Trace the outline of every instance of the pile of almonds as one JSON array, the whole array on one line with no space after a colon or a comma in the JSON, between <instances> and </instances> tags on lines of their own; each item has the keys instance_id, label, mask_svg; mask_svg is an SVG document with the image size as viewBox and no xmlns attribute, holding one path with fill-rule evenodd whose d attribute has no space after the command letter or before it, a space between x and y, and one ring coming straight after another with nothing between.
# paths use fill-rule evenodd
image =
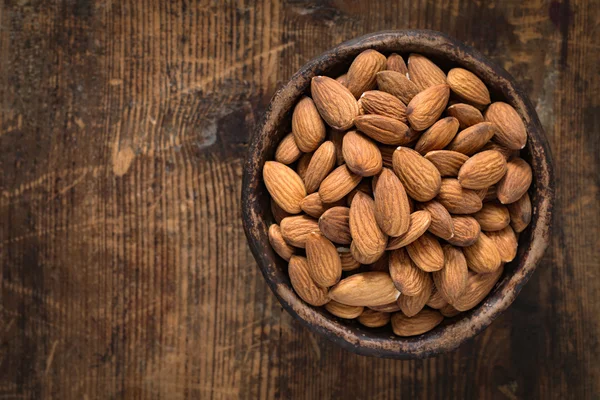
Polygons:
<instances>
[{"instance_id":1,"label":"pile of almonds","mask_svg":"<svg viewBox=\"0 0 600 400\"><path fill-rule=\"evenodd\" d=\"M462 68L453 68L446 73L425 56L410 53L407 67L402 56L393 53L388 57L374 50L366 50L355 58L347 73L335 79L324 76L312 77L310 96L302 96L292 112L292 130L278 145L274 161L266 162L263 171L264 182L272 198L271 207L276 223L269 227L269 239L274 250L289 263L288 273L294 290L306 303L324 308L338 318L353 319L368 327L381 327L391 322L394 333L400 336L418 335L433 329L446 317L452 317L474 307L486 297L503 273L503 265L516 257L518 235L531 221L531 203L527 192L532 180L532 169L518 154L528 141L524 123L514 108L503 102L491 102L489 90L476 75Z\"/></svg>"}]
</instances>

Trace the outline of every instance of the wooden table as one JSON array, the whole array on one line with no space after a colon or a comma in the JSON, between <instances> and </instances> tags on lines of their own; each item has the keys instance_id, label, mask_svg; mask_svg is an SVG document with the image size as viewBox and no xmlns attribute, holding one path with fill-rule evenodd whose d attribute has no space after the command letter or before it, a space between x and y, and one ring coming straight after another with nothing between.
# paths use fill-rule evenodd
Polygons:
<instances>
[{"instance_id":1,"label":"wooden table","mask_svg":"<svg viewBox=\"0 0 600 400\"><path fill-rule=\"evenodd\" d=\"M0 159L0 398L174 398L305 398L580 399L600 397L600 238L599 165L600 139L600 80L598 76L598 0L529 1L404 1L324 2L318 6L302 0L282 2L188 1L72 1L15 1L0 7L0 146L3 155ZM426 360L404 362L361 357L344 351L304 328L284 312L264 282L247 247L240 217L241 173L248 139L275 90L308 60L340 42L373 30L426 28L444 31L478 48L507 69L522 84L534 102L552 146L558 187L554 238L542 264L511 308L482 334L453 353Z\"/></svg>"}]
</instances>

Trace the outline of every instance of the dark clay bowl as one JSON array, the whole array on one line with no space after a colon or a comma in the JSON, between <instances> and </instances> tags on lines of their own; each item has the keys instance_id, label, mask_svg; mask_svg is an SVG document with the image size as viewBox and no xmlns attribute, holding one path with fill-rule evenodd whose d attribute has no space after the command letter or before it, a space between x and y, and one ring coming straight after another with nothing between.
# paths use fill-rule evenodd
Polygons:
<instances>
[{"instance_id":1,"label":"dark clay bowl","mask_svg":"<svg viewBox=\"0 0 600 400\"><path fill-rule=\"evenodd\" d=\"M242 207L243 223L251 250L267 282L285 309L309 328L347 349L362 355L392 358L422 358L455 349L462 343L478 334L512 303L535 269L548 245L554 193L554 183L550 150L541 125L531 102L506 71L472 48L439 32L420 30L386 31L366 35L344 43L312 60L301 68L274 96L262 122L252 137L243 176ZM287 264L271 249L267 234L268 226L273 222L268 193L262 179L262 171L265 161L273 159L277 144L291 129L291 115L294 106L301 95L309 93L311 78L318 75L337 76L346 71L354 57L366 49L375 49L386 55L395 52L405 56L412 52L420 53L430 58L445 71L456 66L464 67L478 75L487 85L494 101L502 100L511 104L524 119L528 133L528 143L521 156L531 164L533 171L533 182L529 192L532 200L533 214L529 227L520 235L518 253L514 261L506 265L504 274L489 295L475 308L451 319L447 319L433 330L419 336L403 338L394 335L389 326L377 329L366 328L354 321L343 320L333 316L321 307L312 307L303 302L292 289L287 273Z\"/></svg>"}]
</instances>

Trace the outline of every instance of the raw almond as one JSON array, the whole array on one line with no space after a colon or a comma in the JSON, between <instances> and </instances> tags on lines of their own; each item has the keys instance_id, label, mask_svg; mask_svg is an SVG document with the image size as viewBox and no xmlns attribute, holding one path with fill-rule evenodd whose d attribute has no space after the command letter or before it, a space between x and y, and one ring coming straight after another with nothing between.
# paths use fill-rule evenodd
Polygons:
<instances>
[{"instance_id":1,"label":"raw almond","mask_svg":"<svg viewBox=\"0 0 600 400\"><path fill-rule=\"evenodd\" d=\"M369 49L360 53L354 60L350 66L347 75L346 82L346 86L353 95L357 98L364 92L373 89L376 84L376 74L385 69L387 60L385 56L375 50Z\"/></svg>"},{"instance_id":2,"label":"raw almond","mask_svg":"<svg viewBox=\"0 0 600 400\"><path fill-rule=\"evenodd\" d=\"M352 240L350 233L349 218L350 209L348 207L336 206L329 209L322 214L318 221L318 225L320 230L326 238L336 243L343 244L350 244Z\"/></svg>"},{"instance_id":3,"label":"raw almond","mask_svg":"<svg viewBox=\"0 0 600 400\"><path fill-rule=\"evenodd\" d=\"M457 177L459 170L469 157L466 155L459 152L448 150L437 150L428 152L425 156L426 159L433 163L440 173L442 177L448 176Z\"/></svg>"},{"instance_id":4,"label":"raw almond","mask_svg":"<svg viewBox=\"0 0 600 400\"><path fill-rule=\"evenodd\" d=\"M515 232L519 233L523 231L529 224L531 220L532 212L531 202L527 192L520 198L515 202L507 205L509 212L511 221L511 225Z\"/></svg>"},{"instance_id":5,"label":"raw almond","mask_svg":"<svg viewBox=\"0 0 600 400\"><path fill-rule=\"evenodd\" d=\"M484 203L497 200L496 191L496 186L494 185L495 186L490 186L490 187L486 189L486 193L483 199L483 201Z\"/></svg>"},{"instance_id":6,"label":"raw almond","mask_svg":"<svg viewBox=\"0 0 600 400\"><path fill-rule=\"evenodd\" d=\"M387 304L397 300L399 293L396 289L388 273L384 272L366 272L355 274L342 280L330 289L329 294L330 298L343 304L357 306L378 306Z\"/></svg>"},{"instance_id":7,"label":"raw almond","mask_svg":"<svg viewBox=\"0 0 600 400\"><path fill-rule=\"evenodd\" d=\"M292 256L288 265L288 271L293 290L307 303L314 306L321 306L325 304L329 301L328 293L326 288L320 287L312 280L308 271L308 263L305 257L295 255Z\"/></svg>"},{"instance_id":8,"label":"raw almond","mask_svg":"<svg viewBox=\"0 0 600 400\"><path fill-rule=\"evenodd\" d=\"M457 310L450 304L447 304L439 310L440 312L444 317L451 318L461 313Z\"/></svg>"},{"instance_id":9,"label":"raw almond","mask_svg":"<svg viewBox=\"0 0 600 400\"><path fill-rule=\"evenodd\" d=\"M313 101L310 97L304 96L300 100L295 107L292 116L292 130L295 142L300 150L304 152L311 152L315 150L325 138L326 132L324 123Z\"/></svg>"},{"instance_id":10,"label":"raw almond","mask_svg":"<svg viewBox=\"0 0 600 400\"><path fill-rule=\"evenodd\" d=\"M412 100L408 103L406 112L409 123L415 130L420 131L427 129L436 122L443 112L447 104L450 92L447 84L432 86L415 95Z\"/></svg>"},{"instance_id":11,"label":"raw almond","mask_svg":"<svg viewBox=\"0 0 600 400\"><path fill-rule=\"evenodd\" d=\"M336 82L337 81L343 85L343 86L347 86L347 73L344 73L336 78Z\"/></svg>"},{"instance_id":12,"label":"raw almond","mask_svg":"<svg viewBox=\"0 0 600 400\"><path fill-rule=\"evenodd\" d=\"M274 161L267 161L264 166L263 171L263 179L268 191L277 204L284 210L291 214L296 214L301 211L300 204L302 200L306 195L306 190L303 182L296 172L284 164Z\"/></svg>"},{"instance_id":13,"label":"raw almond","mask_svg":"<svg viewBox=\"0 0 600 400\"><path fill-rule=\"evenodd\" d=\"M352 319L356 318L361 315L365 308L361 306L350 306L331 300L325 305L325 309L332 314L337 317L345 319Z\"/></svg>"},{"instance_id":14,"label":"raw almond","mask_svg":"<svg viewBox=\"0 0 600 400\"><path fill-rule=\"evenodd\" d=\"M305 176L306 171L309 165L311 160L314 153L304 153L300 158L297 163L296 168L297 173L301 178L303 180Z\"/></svg>"},{"instance_id":15,"label":"raw almond","mask_svg":"<svg viewBox=\"0 0 600 400\"><path fill-rule=\"evenodd\" d=\"M412 99L415 96L420 92L416 85L412 82L402 73L394 71L382 71L377 74L377 83L379 90L389 93L395 96L405 104L408 104Z\"/></svg>"},{"instance_id":16,"label":"raw almond","mask_svg":"<svg viewBox=\"0 0 600 400\"><path fill-rule=\"evenodd\" d=\"M405 75L408 73L408 70L404 60L400 55L396 53L392 53L387 59L386 70L395 71Z\"/></svg>"},{"instance_id":17,"label":"raw almond","mask_svg":"<svg viewBox=\"0 0 600 400\"><path fill-rule=\"evenodd\" d=\"M448 305L447 301L442 297L439 291L434 286L434 288L429 299L426 304L428 307L439 310Z\"/></svg>"},{"instance_id":18,"label":"raw almond","mask_svg":"<svg viewBox=\"0 0 600 400\"><path fill-rule=\"evenodd\" d=\"M526 193L530 186L532 181L532 170L527 162L520 158L513 158L508 162L506 174L504 176L497 184L497 199L503 204L508 204L516 202L518 200Z\"/></svg>"},{"instance_id":19,"label":"raw almond","mask_svg":"<svg viewBox=\"0 0 600 400\"><path fill-rule=\"evenodd\" d=\"M401 121L397 119L381 115L371 114L357 116L355 120L356 127L365 134L380 143L391 145L397 145L406 144L412 141L415 137L415 132L410 130L408 126Z\"/></svg>"},{"instance_id":20,"label":"raw almond","mask_svg":"<svg viewBox=\"0 0 600 400\"><path fill-rule=\"evenodd\" d=\"M335 169L322 181L318 192L321 197L321 200L325 203L333 203L343 198L358 185L362 177L350 171L346 165L341 165Z\"/></svg>"},{"instance_id":21,"label":"raw almond","mask_svg":"<svg viewBox=\"0 0 600 400\"><path fill-rule=\"evenodd\" d=\"M382 312L391 313L400 311L400 307L398 306L397 301L393 301L393 302L380 306L374 306L368 307L373 310Z\"/></svg>"},{"instance_id":22,"label":"raw almond","mask_svg":"<svg viewBox=\"0 0 600 400\"><path fill-rule=\"evenodd\" d=\"M333 143L335 147L336 159L336 165L339 166L345 163L342 150L343 139L346 132L337 130L330 128L329 133L329 140Z\"/></svg>"},{"instance_id":23,"label":"raw almond","mask_svg":"<svg viewBox=\"0 0 600 400\"><path fill-rule=\"evenodd\" d=\"M454 235L454 229L451 215L443 205L437 201L432 200L428 202L419 204L418 208L429 212L431 216L431 223L428 229L431 233L445 240L451 239Z\"/></svg>"},{"instance_id":24,"label":"raw almond","mask_svg":"<svg viewBox=\"0 0 600 400\"><path fill-rule=\"evenodd\" d=\"M348 207L350 207L353 199L356 192L360 191L367 194L371 197L373 197L372 186L372 180L368 178L362 179L358 186L350 192L347 197L347 203Z\"/></svg>"},{"instance_id":25,"label":"raw almond","mask_svg":"<svg viewBox=\"0 0 600 400\"><path fill-rule=\"evenodd\" d=\"M441 84L446 84L446 76L442 70L430 60L424 56L417 54L410 54L408 61L408 71L410 79L422 91L430 87Z\"/></svg>"},{"instance_id":26,"label":"raw almond","mask_svg":"<svg viewBox=\"0 0 600 400\"><path fill-rule=\"evenodd\" d=\"M481 106L489 105L491 101L489 92L485 84L473 73L463 68L453 68L448 72L447 81L452 91L469 102Z\"/></svg>"},{"instance_id":27,"label":"raw almond","mask_svg":"<svg viewBox=\"0 0 600 400\"><path fill-rule=\"evenodd\" d=\"M389 253L385 252L379 259L372 263L365 266L368 271L382 271L388 273L389 273Z\"/></svg>"},{"instance_id":28,"label":"raw almond","mask_svg":"<svg viewBox=\"0 0 600 400\"><path fill-rule=\"evenodd\" d=\"M439 172L435 166L428 160L412 149L405 147L398 147L394 153L393 158L393 163L394 171L399 178L409 196L418 201L428 201L435 197L439 192L441 183L441 177Z\"/></svg>"},{"instance_id":29,"label":"raw almond","mask_svg":"<svg viewBox=\"0 0 600 400\"><path fill-rule=\"evenodd\" d=\"M312 78L311 83L311 91L316 108L323 119L330 126L335 129L342 130L346 130L352 127L354 119L358 114L358 104L353 94L347 88L337 81L331 78L323 76L317 76Z\"/></svg>"},{"instance_id":30,"label":"raw almond","mask_svg":"<svg viewBox=\"0 0 600 400\"><path fill-rule=\"evenodd\" d=\"M481 232L478 238L473 245L463 248L463 252L467 262L468 267L476 273L485 274L494 272L500 267L501 263L500 255L493 241L488 236Z\"/></svg>"},{"instance_id":31,"label":"raw almond","mask_svg":"<svg viewBox=\"0 0 600 400\"><path fill-rule=\"evenodd\" d=\"M488 122L482 122L469 127L459 132L445 149L456 151L471 156L480 150L494 135L498 130L495 124Z\"/></svg>"},{"instance_id":32,"label":"raw almond","mask_svg":"<svg viewBox=\"0 0 600 400\"><path fill-rule=\"evenodd\" d=\"M338 247L337 249L342 265L342 271L352 271L357 269L360 267L360 263L354 259L351 253L350 248L344 247Z\"/></svg>"},{"instance_id":33,"label":"raw almond","mask_svg":"<svg viewBox=\"0 0 600 400\"><path fill-rule=\"evenodd\" d=\"M401 248L415 241L425 233L431 224L431 215L426 211L416 211L410 214L410 221L408 231L404 234L398 237L391 237L388 243L387 250L393 250Z\"/></svg>"},{"instance_id":34,"label":"raw almond","mask_svg":"<svg viewBox=\"0 0 600 400\"><path fill-rule=\"evenodd\" d=\"M311 277L316 284L322 287L329 287L340 281L342 270L341 261L336 248L331 241L326 238L319 232L312 232L308 234L306 242L306 253L309 266L309 272Z\"/></svg>"},{"instance_id":35,"label":"raw almond","mask_svg":"<svg viewBox=\"0 0 600 400\"><path fill-rule=\"evenodd\" d=\"M479 110L473 106L465 103L457 103L448 107L446 111L447 115L454 117L459 121L459 125L460 129L464 129L479 123L484 122L483 116Z\"/></svg>"},{"instance_id":36,"label":"raw almond","mask_svg":"<svg viewBox=\"0 0 600 400\"><path fill-rule=\"evenodd\" d=\"M430 297L433 289L433 284L431 274L426 274L425 277L423 290L414 296L408 296L404 293L401 294L397 301L400 308L404 315L408 317L412 317L419 313L423 308L426 304Z\"/></svg>"},{"instance_id":37,"label":"raw almond","mask_svg":"<svg viewBox=\"0 0 600 400\"><path fill-rule=\"evenodd\" d=\"M293 215L284 211L271 197L270 202L271 209L275 222L279 225L283 219L283 218Z\"/></svg>"},{"instance_id":38,"label":"raw almond","mask_svg":"<svg viewBox=\"0 0 600 400\"><path fill-rule=\"evenodd\" d=\"M387 312L378 311L370 309L365 309L362 314L357 318L358 322L365 326L372 328L376 328L384 326L388 324L391 318L391 314Z\"/></svg>"},{"instance_id":39,"label":"raw almond","mask_svg":"<svg viewBox=\"0 0 600 400\"><path fill-rule=\"evenodd\" d=\"M312 232L318 232L319 230L318 224L316 220L306 215L300 215L296 216L285 217L281 222L280 226L282 235L286 242L293 246L301 248L305 248L305 245L308 234Z\"/></svg>"},{"instance_id":40,"label":"raw almond","mask_svg":"<svg viewBox=\"0 0 600 400\"><path fill-rule=\"evenodd\" d=\"M479 211L482 207L482 202L478 194L472 190L463 188L460 184L457 179L447 178L442 180L440 189L436 199L451 213L456 214L470 214Z\"/></svg>"},{"instance_id":41,"label":"raw almond","mask_svg":"<svg viewBox=\"0 0 600 400\"><path fill-rule=\"evenodd\" d=\"M353 172L361 176L372 176L380 172L382 168L382 159L381 154L376 144L369 138L353 130L347 132L343 140L342 150L344 159L348 168Z\"/></svg>"},{"instance_id":42,"label":"raw almond","mask_svg":"<svg viewBox=\"0 0 600 400\"><path fill-rule=\"evenodd\" d=\"M457 311L466 311L471 309L481 302L490 292L503 273L504 268L502 266L492 273L486 274L476 274L470 275L467 282L467 286L463 295L458 298L452 305Z\"/></svg>"},{"instance_id":43,"label":"raw almond","mask_svg":"<svg viewBox=\"0 0 600 400\"><path fill-rule=\"evenodd\" d=\"M330 141L326 141L318 147L318 148L314 153L307 168L303 178L307 193L312 193L316 191L324 178L328 175L335 165L336 161L335 150L334 144Z\"/></svg>"},{"instance_id":44,"label":"raw almond","mask_svg":"<svg viewBox=\"0 0 600 400\"><path fill-rule=\"evenodd\" d=\"M382 156L383 166L383 167L388 168L393 168L393 154L396 149L396 146L380 145L379 144L379 149Z\"/></svg>"},{"instance_id":45,"label":"raw almond","mask_svg":"<svg viewBox=\"0 0 600 400\"><path fill-rule=\"evenodd\" d=\"M448 117L440 119L436 122L421 135L416 144L414 149L421 154L424 155L429 151L442 149L450 143L458 131L459 125L458 120L453 117Z\"/></svg>"},{"instance_id":46,"label":"raw almond","mask_svg":"<svg viewBox=\"0 0 600 400\"><path fill-rule=\"evenodd\" d=\"M269 241L271 245L277 254L285 260L289 261L291 257L295 252L295 248L287 244L282 236L280 226L276 224L272 224L269 228L268 233Z\"/></svg>"},{"instance_id":47,"label":"raw almond","mask_svg":"<svg viewBox=\"0 0 600 400\"><path fill-rule=\"evenodd\" d=\"M444 264L444 257L442 248L437 239L432 235L426 232L413 242L406 246L409 255L417 267L418 267L424 271L429 272L437 271L443 268Z\"/></svg>"},{"instance_id":48,"label":"raw almond","mask_svg":"<svg viewBox=\"0 0 600 400\"><path fill-rule=\"evenodd\" d=\"M361 114L374 114L381 115L396 119L406 123L406 107L404 103L395 96L383 91L377 90L371 90L363 93L358 101Z\"/></svg>"},{"instance_id":49,"label":"raw almond","mask_svg":"<svg viewBox=\"0 0 600 400\"><path fill-rule=\"evenodd\" d=\"M296 161L303 154L296 144L293 134L291 132L282 139L277 148L275 154L275 161L285 164L290 164Z\"/></svg>"},{"instance_id":50,"label":"raw almond","mask_svg":"<svg viewBox=\"0 0 600 400\"><path fill-rule=\"evenodd\" d=\"M428 274L419 268L415 266L405 249L402 248L392 251L389 257L389 272L395 286L403 295L410 296L415 296L423 291L426 287L427 283Z\"/></svg>"},{"instance_id":51,"label":"raw almond","mask_svg":"<svg viewBox=\"0 0 600 400\"><path fill-rule=\"evenodd\" d=\"M454 236L446 241L453 245L463 247L470 246L476 242L480 234L481 229L477 221L473 217L469 216L458 215L456 216L452 216L454 231Z\"/></svg>"},{"instance_id":52,"label":"raw almond","mask_svg":"<svg viewBox=\"0 0 600 400\"><path fill-rule=\"evenodd\" d=\"M493 150L497 151L501 153L505 159L507 161L513 157L518 156L519 152L518 150L512 150L499 144L492 141L489 141L485 146L481 148L481 151Z\"/></svg>"},{"instance_id":53,"label":"raw almond","mask_svg":"<svg viewBox=\"0 0 600 400\"><path fill-rule=\"evenodd\" d=\"M380 189L374 191L375 216L378 224L382 231L390 236L399 236L407 232L410 221L410 213L408 200L405 189L399 179L391 170L384 168L378 177L377 186Z\"/></svg>"},{"instance_id":54,"label":"raw almond","mask_svg":"<svg viewBox=\"0 0 600 400\"><path fill-rule=\"evenodd\" d=\"M493 150L488 150L476 154L469 158L463 165L459 171L458 176L458 180L462 187L470 189L486 189L490 186L495 184L503 177L507 170L507 164L505 158L500 152Z\"/></svg>"},{"instance_id":55,"label":"raw almond","mask_svg":"<svg viewBox=\"0 0 600 400\"><path fill-rule=\"evenodd\" d=\"M510 222L510 217L509 212L506 206L494 202L490 202L484 204L481 210L473 214L473 216L477 221L483 231L496 231L504 229Z\"/></svg>"},{"instance_id":56,"label":"raw almond","mask_svg":"<svg viewBox=\"0 0 600 400\"><path fill-rule=\"evenodd\" d=\"M527 134L525 126L521 118L515 109L507 103L501 102L495 102L489 106L485 114L485 120L496 124L499 128L494 138L495 141L503 146L513 150L518 150L525 147L527 140Z\"/></svg>"},{"instance_id":57,"label":"raw almond","mask_svg":"<svg viewBox=\"0 0 600 400\"><path fill-rule=\"evenodd\" d=\"M321 199L318 193L313 193L308 195L302 200L301 205L301 209L307 214L315 218L319 218L327 210L333 207L340 206L344 204L343 200L333 203L322 203Z\"/></svg>"},{"instance_id":58,"label":"raw almond","mask_svg":"<svg viewBox=\"0 0 600 400\"><path fill-rule=\"evenodd\" d=\"M487 188L482 188L484 189L480 189L472 190L477 193L478 197L481 199L482 203L485 198L487 193Z\"/></svg>"},{"instance_id":59,"label":"raw almond","mask_svg":"<svg viewBox=\"0 0 600 400\"><path fill-rule=\"evenodd\" d=\"M414 317L410 318L399 312L392 315L391 320L393 332L398 336L404 337L420 335L431 330L441 323L444 318L440 312L434 310L424 309Z\"/></svg>"},{"instance_id":60,"label":"raw almond","mask_svg":"<svg viewBox=\"0 0 600 400\"><path fill-rule=\"evenodd\" d=\"M496 246L500 255L501 260L506 263L512 261L516 256L518 244L517 237L513 229L509 225L503 229L498 231L492 232L486 232L486 235L493 241Z\"/></svg>"},{"instance_id":61,"label":"raw almond","mask_svg":"<svg viewBox=\"0 0 600 400\"><path fill-rule=\"evenodd\" d=\"M387 243L387 236L378 226L375 216L375 208L374 201L366 193L358 192L355 197L350 208L349 222L352 239L351 250L355 247L355 251L352 252L355 259L363 264L369 264L374 262L380 258L385 251Z\"/></svg>"},{"instance_id":62,"label":"raw almond","mask_svg":"<svg viewBox=\"0 0 600 400\"><path fill-rule=\"evenodd\" d=\"M443 247L444 255L444 268L439 271L433 272L432 276L436 287L440 294L447 302L451 303L464 293L467 284L468 272L467 263L462 250L451 245L446 245Z\"/></svg>"}]
</instances>

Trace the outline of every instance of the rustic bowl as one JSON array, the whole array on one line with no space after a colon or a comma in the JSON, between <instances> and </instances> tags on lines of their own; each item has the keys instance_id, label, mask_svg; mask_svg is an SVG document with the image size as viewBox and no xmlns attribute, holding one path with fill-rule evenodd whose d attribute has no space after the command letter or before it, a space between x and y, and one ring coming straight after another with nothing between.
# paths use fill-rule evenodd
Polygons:
<instances>
[{"instance_id":1,"label":"rustic bowl","mask_svg":"<svg viewBox=\"0 0 600 400\"><path fill-rule=\"evenodd\" d=\"M252 137L243 176L242 207L243 223L251 250L267 282L285 309L309 328L347 349L362 355L401 359L422 358L455 349L462 343L478 334L512 303L535 269L548 245L554 194L554 183L550 150L541 125L531 102L506 71L472 48L439 32L423 30L387 31L370 34L346 42L312 60L301 68L274 96L262 122ZM528 143L521 155L531 164L533 171L533 182L529 191L532 200L533 214L531 224L521 235L516 259L505 266L504 274L491 292L477 307L452 319L448 319L431 331L415 337L403 338L394 335L389 326L377 329L366 328L354 321L343 320L333 316L323 309L307 305L293 292L287 272L287 264L271 249L267 234L268 226L273 222L268 193L262 179L262 171L265 161L273 159L276 144L291 130L291 116L293 108L300 96L309 92L311 78L317 75L337 76L346 71L353 58L365 49L375 49L387 55L394 52L404 55L415 52L427 55L445 71L454 66L461 66L477 74L487 85L494 101L503 100L512 105L525 120L528 133Z\"/></svg>"}]
</instances>

